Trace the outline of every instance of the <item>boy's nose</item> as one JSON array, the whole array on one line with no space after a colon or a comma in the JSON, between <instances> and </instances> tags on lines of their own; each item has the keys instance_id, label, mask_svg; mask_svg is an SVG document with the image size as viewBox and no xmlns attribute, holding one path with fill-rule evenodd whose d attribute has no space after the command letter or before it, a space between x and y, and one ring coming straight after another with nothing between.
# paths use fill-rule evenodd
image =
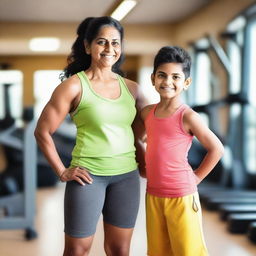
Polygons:
<instances>
[{"instance_id":1,"label":"boy's nose","mask_svg":"<svg viewBox=\"0 0 256 256\"><path fill-rule=\"evenodd\" d=\"M171 85L172 83L172 78L171 77L167 77L165 81L167 85Z\"/></svg>"}]
</instances>

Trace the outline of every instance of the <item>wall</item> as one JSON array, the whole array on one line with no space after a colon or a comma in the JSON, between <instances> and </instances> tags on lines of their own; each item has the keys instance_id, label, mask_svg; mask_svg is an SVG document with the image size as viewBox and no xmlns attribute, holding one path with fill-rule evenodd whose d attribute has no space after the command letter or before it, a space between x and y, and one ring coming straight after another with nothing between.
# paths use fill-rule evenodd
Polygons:
<instances>
[{"instance_id":1,"label":"wall","mask_svg":"<svg viewBox=\"0 0 256 256\"><path fill-rule=\"evenodd\" d=\"M197 12L190 17L185 20L180 22L175 25L174 35L175 41L174 39L175 44L180 45L184 47L188 47L189 43L199 39L207 34L218 36L221 32L225 31L227 24L243 10L248 7L256 1L254 0L214 0ZM174 37L170 37L170 41L171 39Z\"/></svg>"}]
</instances>

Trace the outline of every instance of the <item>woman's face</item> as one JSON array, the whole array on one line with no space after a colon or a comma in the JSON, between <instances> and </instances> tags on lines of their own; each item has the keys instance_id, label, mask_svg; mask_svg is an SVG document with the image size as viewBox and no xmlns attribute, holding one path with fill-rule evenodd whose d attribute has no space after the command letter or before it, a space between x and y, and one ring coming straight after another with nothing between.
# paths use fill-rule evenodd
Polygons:
<instances>
[{"instance_id":1,"label":"woman's face","mask_svg":"<svg viewBox=\"0 0 256 256\"><path fill-rule=\"evenodd\" d=\"M91 55L92 65L96 65L103 68L106 67L111 67L117 62L120 57L121 53L121 40L119 31L115 28L110 26L106 26L101 28L96 38L93 40L91 44L86 47L86 52Z\"/></svg>"}]
</instances>

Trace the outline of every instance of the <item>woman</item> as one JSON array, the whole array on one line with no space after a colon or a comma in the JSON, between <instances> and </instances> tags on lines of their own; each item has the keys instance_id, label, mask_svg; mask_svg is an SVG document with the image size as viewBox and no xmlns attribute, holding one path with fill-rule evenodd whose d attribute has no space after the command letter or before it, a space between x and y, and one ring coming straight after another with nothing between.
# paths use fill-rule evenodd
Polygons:
<instances>
[{"instance_id":1,"label":"woman","mask_svg":"<svg viewBox=\"0 0 256 256\"><path fill-rule=\"evenodd\" d=\"M79 26L77 32L78 36L72 47L72 52L68 59L68 65L64 71L65 80L55 89L50 100L45 107L40 117L35 131L35 135L39 146L55 172L66 185L64 204L65 230L65 243L64 256L88 255L93 239L100 214L103 213L105 239L104 248L107 255L122 256L128 256L131 238L139 206L139 178L135 156L135 144L137 160L142 173L144 169L143 145L140 141L144 131L136 114L147 103L139 91L136 83L120 76L121 72L119 68L123 58L122 51L123 29L119 22L110 17L86 18ZM76 144L73 150L71 164L68 168L64 166L56 150L53 140L52 135L60 125L69 112L77 128Z\"/></svg>"}]
</instances>

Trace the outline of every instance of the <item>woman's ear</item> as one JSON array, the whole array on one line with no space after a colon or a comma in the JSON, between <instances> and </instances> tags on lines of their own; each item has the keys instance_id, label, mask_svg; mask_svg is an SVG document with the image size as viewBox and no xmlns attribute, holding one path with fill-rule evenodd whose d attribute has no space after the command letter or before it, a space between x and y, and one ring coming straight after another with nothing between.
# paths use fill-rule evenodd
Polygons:
<instances>
[{"instance_id":1,"label":"woman's ear","mask_svg":"<svg viewBox=\"0 0 256 256\"><path fill-rule=\"evenodd\" d=\"M189 78L186 79L184 85L183 89L184 87L184 90L187 90L191 84L192 80L190 76Z\"/></svg>"},{"instance_id":2,"label":"woman's ear","mask_svg":"<svg viewBox=\"0 0 256 256\"><path fill-rule=\"evenodd\" d=\"M151 81L153 86L155 86L155 81L154 83L155 77L155 76L152 72L151 77Z\"/></svg>"},{"instance_id":3,"label":"woman's ear","mask_svg":"<svg viewBox=\"0 0 256 256\"><path fill-rule=\"evenodd\" d=\"M90 46L86 40L85 39L84 44L86 54L90 55L91 54L90 50Z\"/></svg>"}]
</instances>

